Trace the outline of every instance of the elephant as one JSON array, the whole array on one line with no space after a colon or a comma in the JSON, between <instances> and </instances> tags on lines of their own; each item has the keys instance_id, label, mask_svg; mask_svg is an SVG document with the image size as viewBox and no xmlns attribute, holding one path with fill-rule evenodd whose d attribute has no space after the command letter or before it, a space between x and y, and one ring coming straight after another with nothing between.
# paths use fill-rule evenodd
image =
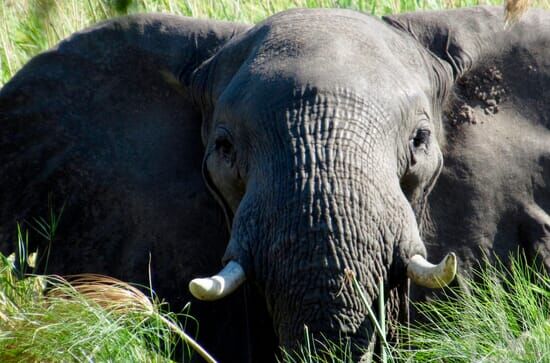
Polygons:
<instances>
[{"instance_id":1,"label":"elephant","mask_svg":"<svg viewBox=\"0 0 550 363\"><path fill-rule=\"evenodd\" d=\"M444 148L445 165L433 190L428 197L429 216L423 216L423 235L429 256L435 259L443 256L443 249L451 249L457 253L460 271L472 280L475 276L471 272L479 269L481 260L486 258L489 262L509 264L509 254L522 253L549 274L550 265L550 133L548 80L549 35L544 25L548 18L547 13L532 11L516 26L505 31L500 24L500 8L473 8L462 12L483 15L483 21L473 21L473 16L459 18L450 24L439 12L408 14L388 18L393 25L411 34L439 57L452 57L456 84L445 111L446 141ZM435 293L416 286L412 292L412 300L423 300ZM454 44L463 44L473 31L478 33L477 44L459 48ZM486 54L479 52L488 44L497 45Z\"/></svg>"},{"instance_id":2,"label":"elephant","mask_svg":"<svg viewBox=\"0 0 550 363\"><path fill-rule=\"evenodd\" d=\"M452 282L459 259L461 272L474 266L482 251L504 253L520 246L548 267L550 194L548 190L550 148L548 87L550 83L549 12L530 9L517 24L505 30L501 8L478 7L467 9L411 13L378 18L346 9L295 9L276 14L256 25L200 20L161 14L135 15L110 20L71 36L49 51L35 57L0 90L0 183L2 190L0 241L12 241L16 221L26 221L33 242L44 245L32 227L33 219L48 213L47 198L64 203L63 215L47 266L56 273L101 272L135 282L146 282L149 262L155 291L177 309L192 299L192 311L200 323L199 341L221 361L273 361L279 348L295 350L304 338L305 325L312 336L351 342L355 360L364 359L362 347L377 346L373 322L359 297L347 280L351 270L372 305L377 304L381 282L389 322L408 321L408 298L421 299L430 294L425 288L444 287Z\"/></svg>"}]
</instances>

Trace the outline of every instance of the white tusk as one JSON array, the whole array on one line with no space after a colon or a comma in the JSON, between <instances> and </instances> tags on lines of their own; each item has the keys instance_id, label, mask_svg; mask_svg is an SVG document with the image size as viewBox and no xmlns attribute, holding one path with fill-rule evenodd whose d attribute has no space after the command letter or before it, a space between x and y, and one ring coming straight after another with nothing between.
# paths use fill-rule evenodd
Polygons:
<instances>
[{"instance_id":1,"label":"white tusk","mask_svg":"<svg viewBox=\"0 0 550 363\"><path fill-rule=\"evenodd\" d=\"M411 257L407 266L407 276L416 284L424 287L433 288L441 288L447 286L455 277L457 270L457 259L455 253L448 253L445 257L438 265L431 264L422 255L415 255Z\"/></svg>"},{"instance_id":2,"label":"white tusk","mask_svg":"<svg viewBox=\"0 0 550 363\"><path fill-rule=\"evenodd\" d=\"M212 301L220 299L228 295L237 289L246 279L246 277L243 269L236 261L230 261L218 274L207 278L199 278L191 280L189 284L189 290L193 296L200 300L208 301Z\"/></svg>"}]
</instances>

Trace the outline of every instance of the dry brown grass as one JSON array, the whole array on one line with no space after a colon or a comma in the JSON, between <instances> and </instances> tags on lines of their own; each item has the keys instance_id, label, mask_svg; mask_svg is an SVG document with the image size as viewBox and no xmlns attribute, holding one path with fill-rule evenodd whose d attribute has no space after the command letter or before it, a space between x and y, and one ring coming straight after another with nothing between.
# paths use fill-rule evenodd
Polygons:
<instances>
[{"instance_id":1,"label":"dry brown grass","mask_svg":"<svg viewBox=\"0 0 550 363\"><path fill-rule=\"evenodd\" d=\"M96 304L106 311L118 314L130 314L135 313L148 315L161 321L183 340L187 344L195 350L206 362L215 363L215 359L205 350L190 336L171 320L165 318L158 310L149 298L141 291L135 287L127 283L108 276L96 274L82 274L69 277L69 284L61 277L55 277L64 282L59 287L55 287L48 292L47 296L51 298L72 299L76 295ZM68 286L72 291L67 289Z\"/></svg>"},{"instance_id":2,"label":"dry brown grass","mask_svg":"<svg viewBox=\"0 0 550 363\"><path fill-rule=\"evenodd\" d=\"M83 274L69 277L70 284L65 283L48 291L47 297L64 298L69 299L75 295L66 288L70 285L79 296L84 296L86 299L95 303L105 310L112 311L118 313L145 312L151 314L155 313L155 307L148 297L134 286L111 277L95 274ZM65 279L58 277L60 279Z\"/></svg>"},{"instance_id":3,"label":"dry brown grass","mask_svg":"<svg viewBox=\"0 0 550 363\"><path fill-rule=\"evenodd\" d=\"M505 21L506 25L511 25L518 21L521 17L528 9L530 5L530 0L506 0L505 7Z\"/></svg>"}]
</instances>

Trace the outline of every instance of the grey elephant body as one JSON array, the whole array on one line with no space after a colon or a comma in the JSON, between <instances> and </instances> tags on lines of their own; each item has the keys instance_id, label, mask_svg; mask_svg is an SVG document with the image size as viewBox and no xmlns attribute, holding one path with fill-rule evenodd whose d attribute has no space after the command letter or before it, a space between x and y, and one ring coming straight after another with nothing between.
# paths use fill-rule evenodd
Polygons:
<instances>
[{"instance_id":1,"label":"grey elephant body","mask_svg":"<svg viewBox=\"0 0 550 363\"><path fill-rule=\"evenodd\" d=\"M441 248L449 248L457 252L464 271L470 271L479 265L481 255L486 255L493 263L496 257L505 262L511 253L524 251L529 259L538 257L546 269L550 268L549 220L547 215L550 205L549 184L550 142L547 103L530 97L535 91L548 100L548 92L545 85L548 66L543 63L550 55L547 51L544 57L519 60L505 63L497 59L490 59L466 78L464 88L459 87L456 102L462 110L468 112L467 120L452 113L447 135L448 145L445 155L445 166L435 188L430 196L430 207L432 234L427 233L426 246L434 256L441 255ZM495 114L484 101L472 96L475 81L482 84L480 93L503 92ZM519 103L523 106L520 112L517 107ZM541 46L541 51L548 48Z\"/></svg>"},{"instance_id":2,"label":"grey elephant body","mask_svg":"<svg viewBox=\"0 0 550 363\"><path fill-rule=\"evenodd\" d=\"M200 122L196 122L197 113L176 79L178 72L207 58L229 38L248 26L152 14L136 16L109 21L74 35L51 50L35 58L0 91L0 103L2 170L0 187L2 192L0 236L2 251L9 254L15 247L17 221L30 233L30 252L38 248L44 257L48 242L35 231L37 217L48 219L51 206L57 214L64 208L46 272L54 274L100 273L145 286L149 285L149 271L155 293L170 304L171 311L179 311L193 299L185 286L191 278L217 272L228 236L224 215L206 188L201 173L202 145L200 139ZM188 320L186 326L191 334L199 333L199 341L220 361L246 361L255 351L274 350L274 338L264 337L260 341L247 332L249 328L270 326L270 321L253 290L249 289L220 302L208 303L194 300L189 313L199 321L198 325ZM201 55L194 50L197 44L206 44ZM45 267L44 259L39 271Z\"/></svg>"},{"instance_id":3,"label":"grey elephant body","mask_svg":"<svg viewBox=\"0 0 550 363\"><path fill-rule=\"evenodd\" d=\"M505 30L502 24L502 9L482 7L462 10L459 17L448 19L445 12L408 14L389 17L388 21L411 35L440 57L450 60L457 82L445 108L444 117L446 140L443 149L445 165L429 198L428 214L423 217L425 242L428 253L435 260L442 258L449 249L457 253L461 273L473 279L471 272L480 268L485 257L493 264L498 260L506 266L512 254L524 254L530 260L536 260L546 271L550 271L550 168L550 134L548 76L550 72L550 39L546 25L550 22L548 13L531 11L517 24ZM419 302L435 296L434 291L412 285L411 298ZM478 35L475 42L469 42L473 31Z\"/></svg>"},{"instance_id":4,"label":"grey elephant body","mask_svg":"<svg viewBox=\"0 0 550 363\"><path fill-rule=\"evenodd\" d=\"M300 342L305 324L315 336L345 337L362 346L374 345L373 328L363 305L346 280L345 268L353 269L372 303L376 303L378 281L384 281L389 317L393 320L406 320L408 291L405 270L413 254L441 257L450 250L456 251L465 272L478 261L482 251L504 256L521 245L531 257L541 256L548 267L549 155L549 46L548 13L531 11L518 26L505 32L496 7L451 12L398 15L380 20L358 13L340 10L297 10L279 14L254 27L157 15L137 16L110 21L78 34L30 62L0 92L0 183L2 190L0 236L4 242L14 240L15 220L31 222L33 217L46 215L48 194L66 206L50 263L52 273L98 272L145 284L150 253L154 288L177 309L191 298L186 287L191 278L215 273L222 259L240 263L250 282L235 295L214 303L193 302L203 342L221 361L272 360L277 343L292 350ZM414 289L413 296L421 300L427 291ZM433 229L422 228L429 213Z\"/></svg>"},{"instance_id":5,"label":"grey elephant body","mask_svg":"<svg viewBox=\"0 0 550 363\"><path fill-rule=\"evenodd\" d=\"M547 28L550 18L545 12L529 12L520 23L507 30L500 28L501 8L476 8L463 11L464 17L448 22L436 13L431 14L432 25L445 22L445 26L438 26L440 36L451 34L448 50L460 55L458 64L471 63L467 71L456 69L458 80L445 111L446 141L444 148L445 164L437 183L429 197L429 213L425 230L427 252L436 259L443 256L447 249L457 252L462 271L466 274L479 267L483 255L495 263L497 258L506 264L511 253L524 253L530 259L536 259L550 272L550 220L548 216L550 209L550 133L548 76L550 72L550 41ZM419 39L427 32L425 15L400 17L400 23ZM483 49L478 42L477 48L456 46L473 28L482 35L482 43L494 44L494 48ZM436 54L442 52L432 43L432 49ZM423 24L415 29L415 21Z\"/></svg>"}]
</instances>

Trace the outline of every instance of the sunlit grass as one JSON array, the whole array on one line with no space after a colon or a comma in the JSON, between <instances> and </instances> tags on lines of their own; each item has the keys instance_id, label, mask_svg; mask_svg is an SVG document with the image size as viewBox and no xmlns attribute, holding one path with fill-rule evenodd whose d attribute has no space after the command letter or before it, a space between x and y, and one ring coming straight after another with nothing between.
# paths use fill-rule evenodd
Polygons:
<instances>
[{"instance_id":1,"label":"sunlit grass","mask_svg":"<svg viewBox=\"0 0 550 363\"><path fill-rule=\"evenodd\" d=\"M73 33L99 21L123 14L145 12L164 12L195 17L256 23L277 12L292 8L318 7L333 8L348 8L379 16L385 14L426 9L438 9L486 4L495 4L502 5L502 1L498 0L49 0L48 0L0 0L0 86L7 82L15 72L33 56L53 46L62 39ZM534 0L532 6L550 6L550 0Z\"/></svg>"},{"instance_id":2,"label":"sunlit grass","mask_svg":"<svg viewBox=\"0 0 550 363\"><path fill-rule=\"evenodd\" d=\"M419 362L492 362L550 362L550 277L540 269L527 264L522 256L511 260L511 268L505 268L500 262L496 267L485 263L482 270L476 273L476 280L465 279L463 288L455 293L449 301L432 301L420 305L419 309L426 318L427 322L421 325L413 326L407 335L408 339L398 350L397 355L401 361Z\"/></svg>"},{"instance_id":3,"label":"sunlit grass","mask_svg":"<svg viewBox=\"0 0 550 363\"><path fill-rule=\"evenodd\" d=\"M208 356L184 331L177 319L182 317L168 312L152 293L149 297L136 287L109 277L97 275L81 275L66 279L61 277L26 274L36 259L26 255L26 234L20 230L18 257L0 255L0 362L38 361L105 361L168 362L174 359L175 346L181 339ZM396 347L387 346L386 356L378 358L387 362L550 362L550 277L544 272L527 264L522 257L511 260L511 267L486 265L476 273L475 279L464 279L460 290L453 291L448 300L432 301L417 306L428 322L400 328L403 341ZM343 344L312 339L306 330L305 343L296 352L282 352L280 362L297 363L352 363L353 359L349 341ZM379 313L370 312L369 317L376 326L378 339L384 336L386 328L383 304L379 304ZM350 280L364 304L368 304L364 292L352 275Z\"/></svg>"},{"instance_id":4,"label":"sunlit grass","mask_svg":"<svg viewBox=\"0 0 550 363\"><path fill-rule=\"evenodd\" d=\"M309 333L306 326L304 337L304 342L297 350L293 351L282 349L281 356L278 361L280 363L354 363L352 349L349 340L343 340L339 342L336 342L326 339L313 338Z\"/></svg>"},{"instance_id":5,"label":"sunlit grass","mask_svg":"<svg viewBox=\"0 0 550 363\"><path fill-rule=\"evenodd\" d=\"M550 362L550 276L540 269L526 263L525 256L511 258L511 264L509 268L500 263L495 266L485 263L482 268L476 270L472 279L462 278L462 287L450 292L448 299L428 302L416 306L427 322L398 327L402 341L396 346L388 346L383 356L378 356L376 361L394 363L416 362L467 363L477 362L498 363L502 362L513 363ZM306 337L302 345L294 352L283 352L281 362L290 363L352 363L353 359L349 342L343 343L314 339L308 334L306 328ZM385 332L383 310L381 305L378 314L369 311L369 319L380 326L377 330L377 340ZM352 276L351 282L364 305L369 305L362 288Z\"/></svg>"},{"instance_id":6,"label":"sunlit grass","mask_svg":"<svg viewBox=\"0 0 550 363\"><path fill-rule=\"evenodd\" d=\"M171 362L175 357L177 343L183 341L187 348L187 357L192 349L205 357L208 362L214 361L185 331L180 322L188 319L186 315L169 312L166 305L160 302L150 289L136 287L110 277L98 275L79 275L68 279L58 276L25 274L33 268L36 258L33 254L27 256L25 235L20 228L18 254L7 257L0 254L0 362L62 362L66 361L85 362ZM145 295L141 290L150 291L150 296Z\"/></svg>"}]
</instances>

